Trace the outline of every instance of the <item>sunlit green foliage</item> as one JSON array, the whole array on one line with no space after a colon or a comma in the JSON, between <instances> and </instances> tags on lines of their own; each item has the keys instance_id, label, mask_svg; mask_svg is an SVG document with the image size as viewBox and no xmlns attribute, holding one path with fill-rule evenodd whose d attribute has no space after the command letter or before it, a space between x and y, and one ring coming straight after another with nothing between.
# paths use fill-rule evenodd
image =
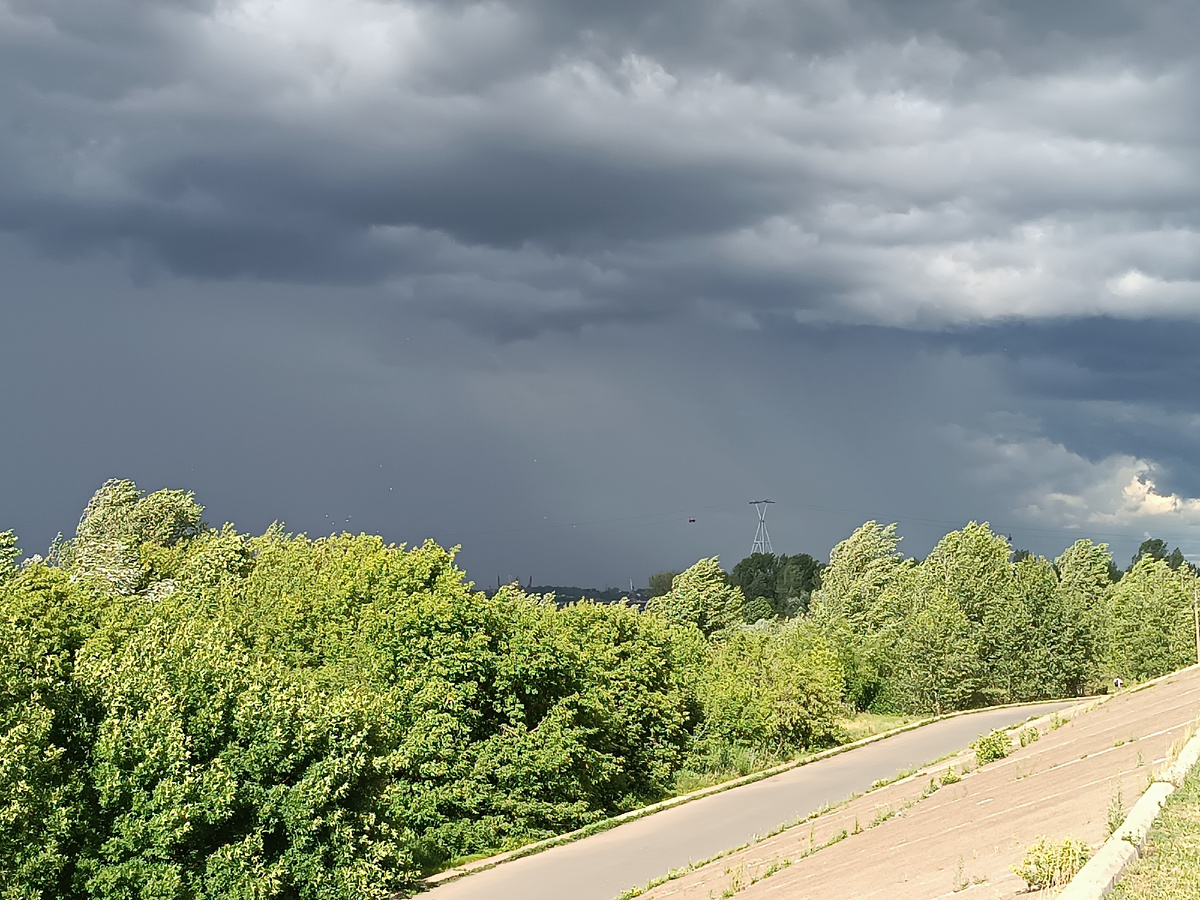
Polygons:
<instances>
[{"instance_id":1,"label":"sunlit green foliage","mask_svg":"<svg viewBox=\"0 0 1200 900\"><path fill-rule=\"evenodd\" d=\"M777 555L772 553L756 552L738 562L730 573L729 580L733 585L740 588L745 599L743 618L749 624L765 618L790 618L807 610L811 593L819 584L823 565L807 554Z\"/></svg>"},{"instance_id":2,"label":"sunlit green foliage","mask_svg":"<svg viewBox=\"0 0 1200 900\"><path fill-rule=\"evenodd\" d=\"M920 562L902 556L895 526L869 522L836 547L806 615L797 601L817 582L813 559L753 554L730 579L712 557L679 574L661 573L647 611L586 601L565 606L510 585L491 596L474 591L449 550L430 542L408 549L365 534L310 539L274 525L258 537L206 526L192 494L178 490L144 494L128 481L109 481L89 503L74 537L21 566L11 531L0 538L0 900L217 900L375 900L412 891L418 876L460 857L567 831L660 798L677 786L680 773L710 780L834 742L846 707L921 714L984 704L1083 693L1113 675L1144 679L1192 661L1191 569L1147 552L1115 586L1107 547L1080 540L1055 561L1013 552L1006 540L976 522L948 535Z\"/></svg>"},{"instance_id":3,"label":"sunlit green foliage","mask_svg":"<svg viewBox=\"0 0 1200 900\"><path fill-rule=\"evenodd\" d=\"M742 747L785 756L801 748L831 743L841 705L842 672L836 655L819 629L807 622L797 621L777 629L732 631L727 640L713 646L700 691L706 715L696 749L697 756L717 759L730 748Z\"/></svg>"},{"instance_id":4,"label":"sunlit green foliage","mask_svg":"<svg viewBox=\"0 0 1200 900\"><path fill-rule=\"evenodd\" d=\"M1140 679L1157 676L1194 662L1196 657L1193 626L1191 573L1172 570L1166 560L1144 554L1112 589L1108 618L1108 629L1111 669L1116 674L1128 679Z\"/></svg>"},{"instance_id":5,"label":"sunlit green foliage","mask_svg":"<svg viewBox=\"0 0 1200 900\"><path fill-rule=\"evenodd\" d=\"M651 599L647 605L647 612L677 624L695 626L706 636L731 628L743 621L742 610L744 599L740 589L729 584L717 558L713 557L701 560L673 579L671 590L665 595Z\"/></svg>"},{"instance_id":6,"label":"sunlit green foliage","mask_svg":"<svg viewBox=\"0 0 1200 900\"><path fill-rule=\"evenodd\" d=\"M0 897L7 899L72 896L76 856L92 839L95 804L87 777L90 751L100 712L88 688L75 678L75 656L97 624L97 606L61 573L35 563L0 584L0 861Z\"/></svg>"}]
</instances>

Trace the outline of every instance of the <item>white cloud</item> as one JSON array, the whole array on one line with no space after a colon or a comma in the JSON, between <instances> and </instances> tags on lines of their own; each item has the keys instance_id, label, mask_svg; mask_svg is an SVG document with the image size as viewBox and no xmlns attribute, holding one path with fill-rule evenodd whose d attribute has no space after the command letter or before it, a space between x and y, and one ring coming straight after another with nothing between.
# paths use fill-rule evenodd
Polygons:
<instances>
[{"instance_id":1,"label":"white cloud","mask_svg":"<svg viewBox=\"0 0 1200 900\"><path fill-rule=\"evenodd\" d=\"M1059 528L1079 531L1080 536L1106 538L1122 535L1157 533L1194 550L1200 550L1200 499L1162 491L1157 486L1163 468L1153 460L1117 453L1093 461L1058 443L1036 435L1001 437L978 434L969 435L956 430L959 442L973 459L975 476L995 489L1007 488L1012 500L1011 513L1033 528Z\"/></svg>"}]
</instances>

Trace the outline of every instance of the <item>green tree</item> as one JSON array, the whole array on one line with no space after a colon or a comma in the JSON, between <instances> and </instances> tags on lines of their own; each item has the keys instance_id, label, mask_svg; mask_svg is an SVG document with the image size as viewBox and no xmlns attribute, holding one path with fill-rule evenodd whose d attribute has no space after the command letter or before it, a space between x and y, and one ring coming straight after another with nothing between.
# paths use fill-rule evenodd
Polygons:
<instances>
[{"instance_id":1,"label":"green tree","mask_svg":"<svg viewBox=\"0 0 1200 900\"><path fill-rule=\"evenodd\" d=\"M1187 665L1195 658L1191 592L1187 574L1172 571L1165 560L1146 554L1126 572L1121 581L1113 588L1109 613L1109 664L1114 674L1137 680L1155 677Z\"/></svg>"},{"instance_id":2,"label":"green tree","mask_svg":"<svg viewBox=\"0 0 1200 900\"><path fill-rule=\"evenodd\" d=\"M729 584L716 556L700 560L675 578L671 590L665 595L650 600L646 607L647 612L678 624L695 626L707 637L741 623L744 599L740 589Z\"/></svg>"},{"instance_id":3,"label":"green tree","mask_svg":"<svg viewBox=\"0 0 1200 900\"><path fill-rule=\"evenodd\" d=\"M776 613L776 583L782 568L783 559L772 553L756 552L738 562L733 568L729 576L730 583L739 588L746 601L746 607L743 612L744 620L751 623L760 619L773 617Z\"/></svg>"},{"instance_id":4,"label":"green tree","mask_svg":"<svg viewBox=\"0 0 1200 900\"><path fill-rule=\"evenodd\" d=\"M775 606L781 616L789 617L807 612L812 592L819 588L824 564L808 554L802 553L781 557L782 564L775 583Z\"/></svg>"},{"instance_id":5,"label":"green tree","mask_svg":"<svg viewBox=\"0 0 1200 900\"><path fill-rule=\"evenodd\" d=\"M713 645L701 689L704 717L696 752L708 760L701 767L724 768L722 758L735 748L753 749L777 757L832 741L841 707L841 686L843 679L837 656L819 629L800 619L777 628L763 630L739 629L730 632L727 640Z\"/></svg>"},{"instance_id":6,"label":"green tree","mask_svg":"<svg viewBox=\"0 0 1200 900\"><path fill-rule=\"evenodd\" d=\"M894 650L900 627L918 593L912 581L913 563L901 556L895 523L885 526L870 520L831 550L829 565L820 571L820 587L813 593L809 613L829 637L838 653L845 680L844 690L848 700L855 708L864 709L878 703L888 706L896 705L885 688L896 657Z\"/></svg>"},{"instance_id":7,"label":"green tree","mask_svg":"<svg viewBox=\"0 0 1200 900\"><path fill-rule=\"evenodd\" d=\"M976 629L972 627L961 605L948 592L940 591L933 594L916 610L895 647L895 674L888 687L892 704L908 711L941 713L968 707L979 693L981 678L980 650Z\"/></svg>"},{"instance_id":8,"label":"green tree","mask_svg":"<svg viewBox=\"0 0 1200 900\"><path fill-rule=\"evenodd\" d=\"M672 570L665 570L650 575L648 581L648 593L650 598L663 596L671 590L673 580L680 572Z\"/></svg>"},{"instance_id":9,"label":"green tree","mask_svg":"<svg viewBox=\"0 0 1200 900\"><path fill-rule=\"evenodd\" d=\"M203 531L202 511L191 492L162 490L146 495L131 480L112 479L106 482L91 498L81 518L74 537L57 551L62 564L75 577L92 578L107 583L117 594L130 595L144 591L153 583L167 581L172 577L188 540ZM167 584L158 594L169 592L173 585Z\"/></svg>"},{"instance_id":10,"label":"green tree","mask_svg":"<svg viewBox=\"0 0 1200 900\"><path fill-rule=\"evenodd\" d=\"M986 523L972 523L943 537L918 567L917 583L920 599L905 624L899 652L904 681L901 689L940 710L961 708L983 702L1003 702L1019 694L1030 637L1030 615L1021 593L1014 583L1008 540L993 533ZM941 640L941 650L933 646Z\"/></svg>"},{"instance_id":11,"label":"green tree","mask_svg":"<svg viewBox=\"0 0 1200 900\"><path fill-rule=\"evenodd\" d=\"M884 526L870 520L833 548L830 554L830 564L821 571L821 586L812 596L813 612L820 616L842 616L856 626L881 625L891 614L881 608L880 601L888 587L900 576L905 564L898 547L900 538L896 535L896 523Z\"/></svg>"},{"instance_id":12,"label":"green tree","mask_svg":"<svg viewBox=\"0 0 1200 900\"><path fill-rule=\"evenodd\" d=\"M87 779L91 744L100 715L95 699L75 678L75 658L96 625L96 608L89 598L62 573L35 562L0 584L0 860L0 898L80 898L76 865L93 844L96 824L95 797Z\"/></svg>"},{"instance_id":13,"label":"green tree","mask_svg":"<svg viewBox=\"0 0 1200 900\"><path fill-rule=\"evenodd\" d=\"M21 554L17 544L16 534L11 530L0 532L0 581L7 579L17 572L17 562L20 558Z\"/></svg>"},{"instance_id":14,"label":"green tree","mask_svg":"<svg viewBox=\"0 0 1200 900\"><path fill-rule=\"evenodd\" d=\"M1161 560L1166 559L1167 555L1167 545L1164 540L1157 538L1146 538L1139 546L1131 561L1131 567L1135 565L1144 557Z\"/></svg>"},{"instance_id":15,"label":"green tree","mask_svg":"<svg viewBox=\"0 0 1200 900\"><path fill-rule=\"evenodd\" d=\"M1113 561L1107 546L1081 538L1054 561L1059 578L1055 589L1054 608L1040 617L1045 633L1042 643L1046 648L1045 658L1039 663L1043 671L1054 672L1051 683L1060 687L1059 695L1080 695L1098 680L1100 665L1106 654L1106 615L1112 582L1109 573Z\"/></svg>"}]
</instances>

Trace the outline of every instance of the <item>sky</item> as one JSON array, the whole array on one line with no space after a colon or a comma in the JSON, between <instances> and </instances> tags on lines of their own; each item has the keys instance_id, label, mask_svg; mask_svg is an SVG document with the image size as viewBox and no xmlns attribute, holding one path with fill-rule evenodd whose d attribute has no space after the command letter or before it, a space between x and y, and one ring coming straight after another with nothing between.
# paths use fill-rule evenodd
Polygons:
<instances>
[{"instance_id":1,"label":"sky","mask_svg":"<svg viewBox=\"0 0 1200 900\"><path fill-rule=\"evenodd\" d=\"M0 377L7 416L0 445L0 520L32 554L73 529L88 498L108 477L194 491L210 522L258 533L275 520L313 537L343 530L462 546L459 559L472 581L620 586L718 554L728 567L750 551L758 518L750 500L772 498L766 519L775 552L820 556L867 519L898 523L905 552L922 557L945 532L984 519L1020 547L1053 557L1081 536L1109 543L1120 565L1152 534L1200 561L1200 54L1200 6L1190 0L741 0L416 2L401 0L0 0Z\"/></svg>"}]
</instances>

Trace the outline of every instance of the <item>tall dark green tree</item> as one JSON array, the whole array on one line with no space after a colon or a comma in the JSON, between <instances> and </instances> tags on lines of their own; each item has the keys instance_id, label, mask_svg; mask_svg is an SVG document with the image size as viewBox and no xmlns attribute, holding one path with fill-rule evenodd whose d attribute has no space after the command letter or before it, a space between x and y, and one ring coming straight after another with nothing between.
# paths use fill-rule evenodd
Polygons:
<instances>
[{"instance_id":1,"label":"tall dark green tree","mask_svg":"<svg viewBox=\"0 0 1200 900\"><path fill-rule=\"evenodd\" d=\"M1131 561L1131 567L1135 565L1144 557L1149 557L1153 559L1161 560L1167 558L1167 545L1164 540L1157 538L1147 538L1140 544Z\"/></svg>"},{"instance_id":2,"label":"tall dark green tree","mask_svg":"<svg viewBox=\"0 0 1200 900\"><path fill-rule=\"evenodd\" d=\"M673 570L664 570L650 575L648 581L648 593L650 598L659 597L668 593L671 589L673 580L680 572Z\"/></svg>"}]
</instances>

